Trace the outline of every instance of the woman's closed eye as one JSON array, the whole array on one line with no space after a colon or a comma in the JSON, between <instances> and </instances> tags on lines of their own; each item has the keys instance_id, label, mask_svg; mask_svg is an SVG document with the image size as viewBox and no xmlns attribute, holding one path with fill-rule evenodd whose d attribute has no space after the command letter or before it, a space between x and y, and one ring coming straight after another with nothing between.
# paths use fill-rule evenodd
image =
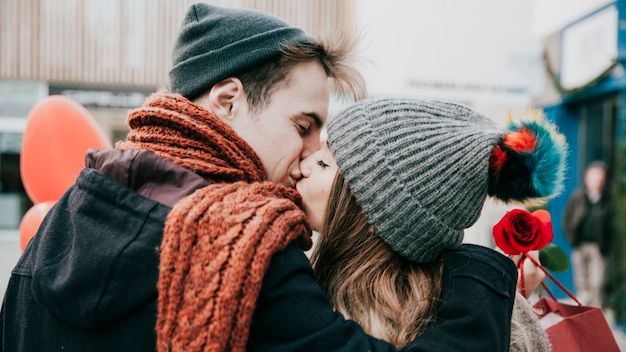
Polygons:
<instances>
[{"instance_id":1,"label":"woman's closed eye","mask_svg":"<svg viewBox=\"0 0 626 352\"><path fill-rule=\"evenodd\" d=\"M325 168L329 166L330 165L326 164L323 160L319 160L315 163L322 168Z\"/></svg>"}]
</instances>

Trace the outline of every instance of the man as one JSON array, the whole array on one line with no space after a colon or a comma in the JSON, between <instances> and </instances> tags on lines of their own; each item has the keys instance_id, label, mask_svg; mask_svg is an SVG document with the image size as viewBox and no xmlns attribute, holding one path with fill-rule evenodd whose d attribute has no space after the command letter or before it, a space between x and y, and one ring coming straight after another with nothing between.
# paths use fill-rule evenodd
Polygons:
<instances>
[{"instance_id":1,"label":"man","mask_svg":"<svg viewBox=\"0 0 626 352\"><path fill-rule=\"evenodd\" d=\"M606 167L603 161L593 161L586 168L583 181L583 186L578 188L570 195L564 212L563 223L564 231L573 248L572 261L577 297L584 305L603 306L602 293L606 267L605 258L609 254L610 246L610 204L608 194L606 190Z\"/></svg>"},{"instance_id":2,"label":"man","mask_svg":"<svg viewBox=\"0 0 626 352\"><path fill-rule=\"evenodd\" d=\"M393 346L365 335L361 327L337 314L315 282L309 262L302 250L311 247L310 229L293 186L301 176L298 161L320 148L320 132L328 114L330 77L341 91L350 90L357 99L364 96L363 78L349 65L350 43L341 39L328 43L314 38L278 19L260 12L196 4L189 9L174 47L170 91L158 92L128 116L129 134L116 148L88 152L87 167L47 216L13 272L2 307L1 351L61 350L65 351L268 350L298 351L315 350L395 350ZM476 314L491 316L500 323L499 332L508 331L516 276L515 266L506 259L490 274L498 280L492 288L478 287L485 300L510 295L503 305L486 305ZM472 323L443 315L443 324L436 324L422 341L431 341L432 350L446 349L446 337ZM452 292L446 302L465 306L463 292ZM508 342L494 337L493 346L508 346Z\"/></svg>"}]
</instances>

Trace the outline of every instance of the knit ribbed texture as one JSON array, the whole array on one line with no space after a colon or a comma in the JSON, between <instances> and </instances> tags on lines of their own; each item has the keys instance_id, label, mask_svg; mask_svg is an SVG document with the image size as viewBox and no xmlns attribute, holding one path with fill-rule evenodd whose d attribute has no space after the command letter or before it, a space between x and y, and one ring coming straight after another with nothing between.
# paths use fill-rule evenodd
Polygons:
<instances>
[{"instance_id":1,"label":"knit ribbed texture","mask_svg":"<svg viewBox=\"0 0 626 352\"><path fill-rule=\"evenodd\" d=\"M201 106L193 103L179 95L163 91L150 95L142 107L131 112L128 117L127 122L131 130L127 136L127 140L116 143L116 149L127 150L151 150L160 156L197 173L212 182L224 182L245 181L249 182L266 180L267 176L260 160L251 147L228 126Z\"/></svg>"},{"instance_id":2,"label":"knit ribbed texture","mask_svg":"<svg viewBox=\"0 0 626 352\"><path fill-rule=\"evenodd\" d=\"M202 189L178 202L167 218L160 258L159 295L159 308L157 324L157 346L159 351L245 351L256 301L265 272L274 253L286 247L288 243L296 239L304 240L303 247L310 247L310 231L305 215L294 203L298 193L290 189L267 182L249 184L241 182L235 184L213 185Z\"/></svg>"},{"instance_id":3,"label":"knit ribbed texture","mask_svg":"<svg viewBox=\"0 0 626 352\"><path fill-rule=\"evenodd\" d=\"M274 253L296 240L303 249L311 248L311 231L307 220L301 209L301 198L294 189L266 182L267 176L256 154L232 129L206 110L181 96L162 91L149 97L144 105L130 114L128 120L131 130L125 142L119 142L116 147L122 150L137 149L150 150L164 158L198 173L213 183L178 201L167 217L160 249L160 262L158 288L157 346L159 351L244 351L257 298L265 272Z\"/></svg>"},{"instance_id":4,"label":"knit ribbed texture","mask_svg":"<svg viewBox=\"0 0 626 352\"><path fill-rule=\"evenodd\" d=\"M311 40L303 30L291 26L282 20L263 12L247 9L229 8L219 7L203 3L199 3L191 6L186 15L173 48L172 57L173 67L170 72L170 90L193 100L222 80L245 72L279 56L279 49L288 43L304 43Z\"/></svg>"},{"instance_id":5,"label":"knit ribbed texture","mask_svg":"<svg viewBox=\"0 0 626 352\"><path fill-rule=\"evenodd\" d=\"M527 300L518 291L516 293L512 314L512 321L513 325L511 331L511 342L509 352L525 352L529 351L536 352L550 352L552 349L548 335L539 322L537 314L534 309Z\"/></svg>"},{"instance_id":6,"label":"knit ribbed texture","mask_svg":"<svg viewBox=\"0 0 626 352\"><path fill-rule=\"evenodd\" d=\"M499 138L505 134L491 120L463 106L448 102L377 98L359 102L331 120L328 125L328 135L331 149L342 173L357 201L379 236L395 250L407 258L417 262L431 261L444 249L458 246L462 241L464 229L476 223L487 195L489 157Z\"/></svg>"}]
</instances>

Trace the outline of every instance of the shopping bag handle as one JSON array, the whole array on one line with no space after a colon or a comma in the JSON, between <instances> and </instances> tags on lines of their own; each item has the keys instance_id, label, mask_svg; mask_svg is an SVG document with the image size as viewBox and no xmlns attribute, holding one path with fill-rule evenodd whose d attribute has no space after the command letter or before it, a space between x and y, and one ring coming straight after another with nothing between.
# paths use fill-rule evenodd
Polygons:
<instances>
[{"instance_id":1,"label":"shopping bag handle","mask_svg":"<svg viewBox=\"0 0 626 352\"><path fill-rule=\"evenodd\" d=\"M555 284L564 292L578 304L578 306L583 306L572 293L568 290L546 269L531 256L527 253L525 253L525 257L532 261L535 265L541 269ZM551 297L552 299L557 300L553 293L549 290L546 284L542 280L541 285Z\"/></svg>"}]
</instances>

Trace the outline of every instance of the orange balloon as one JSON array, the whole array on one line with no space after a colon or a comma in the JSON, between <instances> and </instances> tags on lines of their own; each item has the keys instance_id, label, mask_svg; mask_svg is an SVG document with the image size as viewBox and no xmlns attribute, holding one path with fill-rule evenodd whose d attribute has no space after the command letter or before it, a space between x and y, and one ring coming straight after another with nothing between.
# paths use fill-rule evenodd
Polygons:
<instances>
[{"instance_id":1,"label":"orange balloon","mask_svg":"<svg viewBox=\"0 0 626 352\"><path fill-rule=\"evenodd\" d=\"M20 243L21 249L23 252L29 242L36 233L43 219L48 212L56 202L56 201L52 202L45 202L36 204L27 211L21 221L19 229L20 235Z\"/></svg>"},{"instance_id":2,"label":"orange balloon","mask_svg":"<svg viewBox=\"0 0 626 352\"><path fill-rule=\"evenodd\" d=\"M67 97L54 95L46 98L33 107L29 114L24 134L20 159L20 171L23 184L27 194L34 203L59 200L62 195L74 182L76 178L85 165L85 153L90 148L98 149L111 146L110 142L95 120L83 106Z\"/></svg>"}]
</instances>

